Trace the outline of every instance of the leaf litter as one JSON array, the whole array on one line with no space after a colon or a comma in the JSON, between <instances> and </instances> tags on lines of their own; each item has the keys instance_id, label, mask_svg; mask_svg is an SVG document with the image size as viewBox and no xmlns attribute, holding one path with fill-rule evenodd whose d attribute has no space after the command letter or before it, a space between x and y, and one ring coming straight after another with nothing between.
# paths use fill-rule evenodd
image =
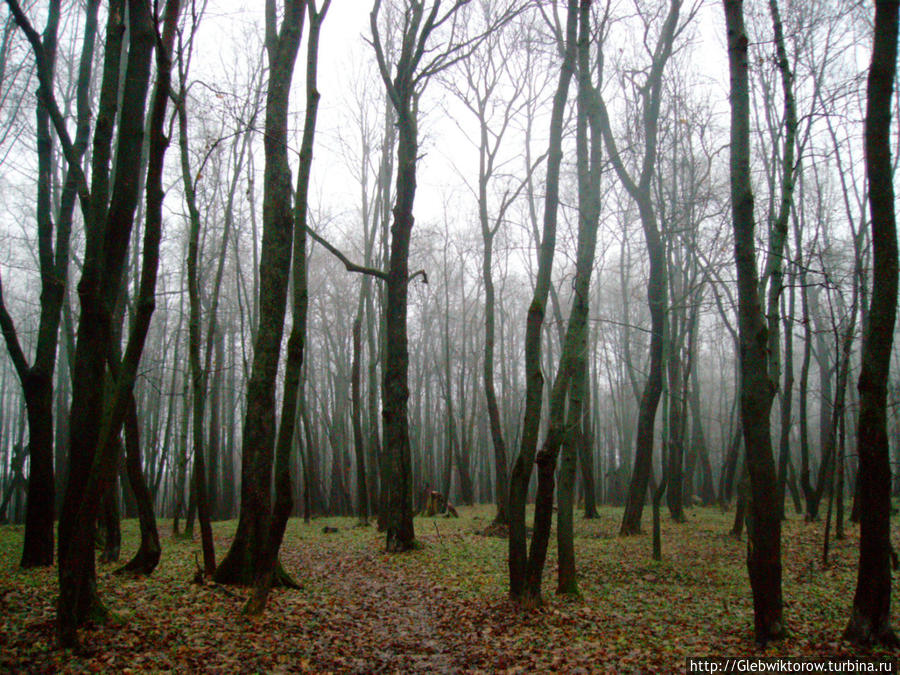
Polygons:
<instances>
[{"instance_id":1,"label":"leaf litter","mask_svg":"<svg viewBox=\"0 0 900 675\"><path fill-rule=\"evenodd\" d=\"M493 514L491 506L462 507L458 520L416 518L419 548L404 555L385 554L383 536L372 528L355 527L353 518L320 518L309 524L290 520L280 560L302 587L298 590L275 589L263 616L249 619L239 614L249 589L192 583L199 540L172 539L169 521L160 521L164 557L151 577L114 577L115 564L98 564L99 595L119 619L112 624L86 627L79 633L83 647L79 653L56 649L53 624L57 582L55 568L20 570L22 527L0 526L0 672L347 672L351 673L560 672L683 672L686 657L721 655L807 656L899 656L882 651L864 652L840 639L856 586L857 528L848 526L846 539L832 543L830 564L823 568L821 554L823 526L792 514L783 527L783 590L789 639L762 651L752 640L752 606L744 561L746 543L727 537L731 516L716 509L691 508L687 524L663 520L663 561L651 561L649 534L624 538L614 536L622 510L605 507L597 520L575 519L580 597L555 596L556 560L552 545L543 582L544 606L525 613L506 598L506 539L482 535ZM214 524L217 553L223 555L234 531L235 521ZM123 559L138 545L137 523L123 522ZM339 530L323 534L323 524ZM893 616L898 616L895 592Z\"/></svg>"}]
</instances>

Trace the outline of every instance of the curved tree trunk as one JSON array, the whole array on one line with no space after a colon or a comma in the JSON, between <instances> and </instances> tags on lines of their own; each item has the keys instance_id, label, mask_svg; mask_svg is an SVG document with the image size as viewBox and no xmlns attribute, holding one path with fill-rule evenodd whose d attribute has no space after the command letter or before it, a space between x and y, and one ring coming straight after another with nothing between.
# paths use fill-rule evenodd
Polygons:
<instances>
[{"instance_id":1,"label":"curved tree trunk","mask_svg":"<svg viewBox=\"0 0 900 675\"><path fill-rule=\"evenodd\" d=\"M656 169L658 125L663 75L666 63L671 55L681 7L681 0L671 0L668 11L654 50L654 56L644 83L642 118L644 134L643 153L639 175L637 181L629 174L616 145L605 104L601 100L597 115L612 164L620 180L637 205L646 242L649 264L647 295L651 319L650 336L650 356L647 380L640 401L637 426L634 463L620 531L623 536L640 533L642 514L652 467L655 419L663 387L663 352L668 286L665 251L651 194L651 182Z\"/></svg>"},{"instance_id":2,"label":"curved tree trunk","mask_svg":"<svg viewBox=\"0 0 900 675\"><path fill-rule=\"evenodd\" d=\"M160 559L161 549L153 506L153 499L144 477L141 465L139 428L135 402L133 396L126 417L124 426L127 475L137 503L140 531L140 546L133 558L116 572L130 572L147 575L152 573Z\"/></svg>"}]
</instances>

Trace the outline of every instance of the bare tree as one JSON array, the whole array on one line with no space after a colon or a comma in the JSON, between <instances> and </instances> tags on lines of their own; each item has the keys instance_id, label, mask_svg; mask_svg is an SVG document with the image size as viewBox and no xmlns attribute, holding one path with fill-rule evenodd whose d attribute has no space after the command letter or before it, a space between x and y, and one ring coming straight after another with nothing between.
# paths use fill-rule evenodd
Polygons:
<instances>
[{"instance_id":1,"label":"bare tree","mask_svg":"<svg viewBox=\"0 0 900 675\"><path fill-rule=\"evenodd\" d=\"M469 187L475 193L483 243L482 276L484 287L484 356L482 362L482 378L494 455L496 516L494 522L503 525L508 524L508 469L507 446L503 434L495 383L496 310L497 303L493 271L495 238L507 218L507 213L531 178L531 173L544 158L540 157L528 166L525 179L503 176L503 150L516 115L528 104L526 87L531 73L514 72L515 47L522 35L499 31L490 33L483 48L459 64L465 84L461 87L451 83L451 89L475 117L478 125L478 171L477 184ZM488 25L494 20L492 13L496 11L496 3L484 3L480 10L483 14L482 23ZM494 207L490 201L499 185L503 186L499 201Z\"/></svg>"},{"instance_id":2,"label":"bare tree","mask_svg":"<svg viewBox=\"0 0 900 675\"><path fill-rule=\"evenodd\" d=\"M115 478L117 440L132 394L133 386L153 308L162 216L162 165L167 142L163 130L171 67L170 55L180 8L178 0L168 0L164 9L162 36L158 39L149 5L135 0L128 3L129 38L127 51L123 49L125 2L114 2L108 14L106 50L92 154L92 179L89 187L76 145L72 142L51 88L52 75L42 41L15 0L6 2L30 43L36 59L45 104L75 184L85 222L86 248L79 290L81 306L73 368L73 399L70 417L71 440L68 482L59 527L59 566L60 596L57 615L57 635L63 647L77 644L77 627L90 616L105 613L96 593L93 542L93 527L101 500ZM121 289L123 271L140 190L141 149L152 56L157 45L157 78L150 109L146 219L140 289L135 302L136 313L112 395L104 394L104 369L113 354L109 345L114 336L114 312ZM119 159L111 176L110 165L117 117L118 137L115 149Z\"/></svg>"},{"instance_id":3,"label":"bare tree","mask_svg":"<svg viewBox=\"0 0 900 675\"><path fill-rule=\"evenodd\" d=\"M858 425L860 528L860 553L857 585L851 618L844 634L845 638L864 644L879 643L895 648L899 641L890 624L891 588L890 555L890 482L889 447L886 424L887 384L897 307L898 279L897 237L890 146L891 104L896 67L898 34L898 3L885 0L876 0L872 57L868 78L868 98L864 136L873 246L873 284L867 324L864 330L861 371L858 383L860 402Z\"/></svg>"},{"instance_id":4,"label":"bare tree","mask_svg":"<svg viewBox=\"0 0 900 675\"><path fill-rule=\"evenodd\" d=\"M378 23L382 0L375 0L370 16L372 42L380 74L395 113L398 136L396 191L387 271L378 275L385 279L385 348L382 389L382 413L386 475L381 477L388 490L386 524L386 549L393 552L409 550L414 543L411 457L408 416L408 373L409 365L407 319L410 239L414 222L413 209L416 190L416 169L419 149L418 130L418 102L427 83L433 76L469 55L488 33L509 20L512 11L503 12L485 32L474 37L458 39L463 19L461 10L470 0L454 0L442 9L442 0L435 0L429 5L423 0L403 0L403 28L400 50L392 64L384 48ZM440 46L432 44L442 31L448 34Z\"/></svg>"},{"instance_id":5,"label":"bare tree","mask_svg":"<svg viewBox=\"0 0 900 675\"><path fill-rule=\"evenodd\" d=\"M563 122L570 85L576 69L576 47L579 10L578 0L568 0L565 33L557 35L562 54L559 77L553 100L550 128L543 224L543 235L539 251L537 276L526 320L525 358L526 398L520 450L511 472L509 497L510 521L508 564L509 568L510 598L528 607L540 602L540 572L544 566L541 559L536 582L531 570L538 567L531 564L526 541L525 509L528 486L537 449L542 406L544 382L541 365L541 334L550 287L556 241L559 201L559 179L562 153Z\"/></svg>"},{"instance_id":6,"label":"bare tree","mask_svg":"<svg viewBox=\"0 0 900 675\"><path fill-rule=\"evenodd\" d=\"M32 363L28 363L12 318L7 310L0 285L0 326L12 361L23 388L28 417L29 439L28 445L29 469L25 535L21 565L27 567L52 564L54 550L53 531L55 496L53 461L53 380L62 307L66 292L71 230L76 199L76 181L74 171L67 172L57 214L52 214L52 184L53 144L47 99L52 94L57 46L57 33L60 15L60 1L54 0L48 5L46 26L41 41L45 63L36 106L38 165L36 210L38 253L41 281L40 315L36 348ZM93 61L99 3L93 2L87 4L76 95L78 114L73 153L80 163L87 145L90 128L89 90Z\"/></svg>"},{"instance_id":7,"label":"bare tree","mask_svg":"<svg viewBox=\"0 0 900 675\"><path fill-rule=\"evenodd\" d=\"M757 275L754 233L754 199L750 180L748 42L744 26L742 0L724 0L731 81L731 192L736 264L738 276L738 305L741 377L741 418L752 497L747 520L748 529L747 564L753 596L756 640L762 644L783 638L785 632L782 613L781 574L781 522L777 504L775 467L771 445L769 415L775 389L767 365L767 331L762 308Z\"/></svg>"},{"instance_id":8,"label":"bare tree","mask_svg":"<svg viewBox=\"0 0 900 675\"><path fill-rule=\"evenodd\" d=\"M628 170L614 138L605 102L601 98L597 113L612 163L620 180L637 205L645 238L650 265L647 294L651 317L650 358L647 380L641 397L636 436L634 467L620 531L621 534L634 534L640 532L641 516L652 466L655 418L663 386L663 351L667 297L667 280L664 242L661 236L652 197L652 181L657 162L657 138L664 69L673 49L675 38L684 25L678 26L682 0L671 0L667 14L651 54L651 63L644 81L639 88L641 100L640 109L643 132L643 151L636 179Z\"/></svg>"},{"instance_id":9,"label":"bare tree","mask_svg":"<svg viewBox=\"0 0 900 675\"><path fill-rule=\"evenodd\" d=\"M247 407L242 435L241 507L237 531L228 552L216 569L213 578L220 583L251 585L261 573L270 574L267 563L272 523L271 488L276 439L276 381L285 320L295 224L288 150L287 126L289 94L303 27L307 2L303 0L286 0L283 17L279 26L276 0L267 0L265 7L266 37L265 41L269 64L269 80L267 92L264 141L265 157L263 211L263 235L259 263L259 321L255 336L252 367L247 389ZM276 582L287 584L294 583L277 564L277 545L272 569L277 568ZM276 480L276 502L281 500L282 485Z\"/></svg>"}]
</instances>

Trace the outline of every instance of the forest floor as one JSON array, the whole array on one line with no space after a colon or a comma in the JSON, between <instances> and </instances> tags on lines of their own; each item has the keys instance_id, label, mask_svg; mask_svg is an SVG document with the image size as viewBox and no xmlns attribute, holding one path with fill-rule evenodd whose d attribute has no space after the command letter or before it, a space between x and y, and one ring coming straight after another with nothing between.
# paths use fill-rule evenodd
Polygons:
<instances>
[{"instance_id":1,"label":"forest floor","mask_svg":"<svg viewBox=\"0 0 900 675\"><path fill-rule=\"evenodd\" d=\"M603 508L597 520L576 519L580 599L555 596L556 559L551 550L544 581L545 606L533 612L518 611L506 598L506 539L481 535L493 515L492 506L460 508L460 519L415 518L419 549L403 555L384 554L384 538L371 527L356 527L352 518L317 518L309 524L291 519L282 549L282 563L301 585L300 590L274 590L265 614L248 620L239 613L248 590L193 583L200 543L171 538L170 520L159 522L164 549L160 565L151 577L129 578L111 575L115 565L98 565L99 594L118 617L117 624L85 628L80 634L83 648L78 654L54 648L53 617L57 586L56 569L19 570L22 527L0 526L0 672L139 672L143 671L226 672L683 672L688 656L893 656L882 651L861 652L839 639L849 615L856 580L857 530L851 525L844 540L833 542L829 565L822 566L823 523L807 523L792 512L783 532L785 618L791 636L782 643L762 651L754 645L752 606L744 561L746 545L727 535L733 515L713 509L689 509L686 524L662 518L663 561L652 562L650 534L626 538L616 536L622 509ZM223 556L236 524L232 521L214 524L217 556ZM136 522L124 522L122 560L127 561L138 543ZM896 588L892 615L899 624ZM325 525L339 530L324 534Z\"/></svg>"}]
</instances>

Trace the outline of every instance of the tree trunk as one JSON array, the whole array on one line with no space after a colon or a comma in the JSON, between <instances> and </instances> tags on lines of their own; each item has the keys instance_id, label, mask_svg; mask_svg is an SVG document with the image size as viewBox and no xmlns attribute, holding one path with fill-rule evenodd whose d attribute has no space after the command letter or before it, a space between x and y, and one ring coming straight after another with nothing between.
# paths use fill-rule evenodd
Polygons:
<instances>
[{"instance_id":1,"label":"tree trunk","mask_svg":"<svg viewBox=\"0 0 900 675\"><path fill-rule=\"evenodd\" d=\"M754 602L755 634L758 643L764 644L784 637L781 585L781 524L777 504L775 468L771 445L769 415L776 385L769 376L767 365L767 332L759 291L755 254L753 200L750 175L748 62L747 55L748 42L744 27L742 0L724 0L731 84L731 191L739 306L741 385L741 414L751 492L748 526L747 564Z\"/></svg>"},{"instance_id":2,"label":"tree trunk","mask_svg":"<svg viewBox=\"0 0 900 675\"><path fill-rule=\"evenodd\" d=\"M36 209L41 287L40 314L34 362L31 366L27 365L12 322L4 305L0 285L0 326L22 386L28 415L30 468L29 472L24 543L21 564L25 568L52 564L54 551L53 528L57 498L53 464L54 450L53 427L53 380L60 323L68 273L70 236L77 190L74 171L67 171L56 217L56 240L54 252L52 205L52 143L49 102L52 97L60 3L56 0L49 3L46 28L41 40L45 64L36 107L37 124L38 174ZM76 86L77 124L72 159L80 162L86 148L90 129L89 89L92 69L99 2L90 2L86 9L83 43ZM66 424L57 418L57 427L63 429Z\"/></svg>"},{"instance_id":3,"label":"tree trunk","mask_svg":"<svg viewBox=\"0 0 900 675\"><path fill-rule=\"evenodd\" d=\"M575 386L584 386L584 394L582 410L581 429L578 438L578 462L581 470L582 486L584 497L584 518L589 519L597 518L594 470L594 438L591 413L592 397L589 387L590 379L590 359L584 358L584 373L577 376L584 379L584 384L579 383Z\"/></svg>"},{"instance_id":4,"label":"tree trunk","mask_svg":"<svg viewBox=\"0 0 900 675\"><path fill-rule=\"evenodd\" d=\"M658 561L662 561L661 534L661 504L663 496L666 491L668 478L666 472L663 472L662 479L659 485L652 488L653 495L652 500L652 559Z\"/></svg>"},{"instance_id":5,"label":"tree trunk","mask_svg":"<svg viewBox=\"0 0 900 675\"><path fill-rule=\"evenodd\" d=\"M259 319L254 343L253 362L246 395L246 412L242 437L241 508L237 530L229 550L214 572L213 579L220 583L247 585L254 583L258 574L268 566L266 545L271 517L271 487L276 435L276 383L285 318L294 226L291 202L291 176L287 153L287 109L295 61L300 42L305 5L304 0L290 0L286 3L282 25L278 29L275 0L266 2L266 45L269 62L269 82L266 101L264 145L265 154L262 244L259 265Z\"/></svg>"},{"instance_id":6,"label":"tree trunk","mask_svg":"<svg viewBox=\"0 0 900 675\"><path fill-rule=\"evenodd\" d=\"M103 549L101 560L107 563L115 562L119 560L121 545L121 534L118 489L118 481L114 480L102 501L101 512L101 520ZM115 441L118 447L117 456L121 454L121 442ZM115 475L118 476L118 469Z\"/></svg>"},{"instance_id":7,"label":"tree trunk","mask_svg":"<svg viewBox=\"0 0 900 675\"><path fill-rule=\"evenodd\" d=\"M682 0L671 0L668 11L653 53L653 59L642 87L643 93L642 120L645 135L639 176L636 181L628 172L617 148L606 108L602 101L597 112L605 141L613 166L620 180L637 206L644 234L650 266L647 293L651 321L650 336L650 357L647 380L641 397L638 416L634 464L620 530L621 535L639 534L641 527L641 518L652 467L655 419L663 387L663 354L668 286L665 246L661 238L651 192L651 182L657 165L657 138L663 75L666 63L671 56Z\"/></svg>"},{"instance_id":8,"label":"tree trunk","mask_svg":"<svg viewBox=\"0 0 900 675\"><path fill-rule=\"evenodd\" d=\"M887 383L896 316L898 285L898 255L892 174L890 130L892 99L897 55L898 3L887 0L876 0L872 59L868 77L868 96L864 134L873 245L873 284L867 324L863 334L862 364L858 385L860 400L858 427L860 527L860 552L857 584L850 621L844 632L844 638L862 644L880 643L893 648L898 647L898 639L890 624L891 591L890 484L889 444L886 421Z\"/></svg>"},{"instance_id":9,"label":"tree trunk","mask_svg":"<svg viewBox=\"0 0 900 675\"><path fill-rule=\"evenodd\" d=\"M559 564L557 593L577 594L573 523L576 452L587 385L585 376L588 344L588 326L589 298L600 209L601 139L602 133L596 116L589 113L598 106L596 90L591 80L590 57L590 2L582 1L579 10L579 31L577 47L578 82L577 161L578 170L579 224L572 306L561 349L560 360L550 399L550 417L547 438L536 460L538 468L538 486L535 509L534 531L529 553L527 598L538 605L541 600L541 581L550 531L554 491L554 473L560 448L564 446L563 464L560 471L558 536ZM566 404L568 400L568 416L566 420Z\"/></svg>"},{"instance_id":10,"label":"tree trunk","mask_svg":"<svg viewBox=\"0 0 900 675\"><path fill-rule=\"evenodd\" d=\"M362 421L361 382L361 369L360 365L361 351L361 325L363 306L363 298L361 294L356 317L353 323L352 333L353 347L352 374L352 419L356 463L357 511L358 520L360 524L368 524L368 493L366 473L366 453L363 440Z\"/></svg>"},{"instance_id":11,"label":"tree trunk","mask_svg":"<svg viewBox=\"0 0 900 675\"><path fill-rule=\"evenodd\" d=\"M140 440L136 405L133 396L126 416L124 432L125 436L126 469L131 487L137 502L140 531L140 546L133 558L116 572L132 572L137 574L150 575L160 560L161 549L153 506L153 501L141 467Z\"/></svg>"},{"instance_id":12,"label":"tree trunk","mask_svg":"<svg viewBox=\"0 0 900 675\"><path fill-rule=\"evenodd\" d=\"M61 647L77 645L77 628L91 616L103 617L106 613L96 594L93 530L101 498L114 482L116 424L107 418L102 431L96 420L104 419L104 371L113 329L112 314L121 285L121 279L139 193L140 156L144 133L144 114L155 35L147 4L128 0L129 42L119 117L119 134L116 151L119 158L113 179L108 175L113 126L120 92L120 55L123 29L124 3L118 1L109 11L106 52L92 156L91 212L85 215L86 240L83 270L78 289L81 302L73 374L69 475L59 526L59 578L60 594L57 613L57 633ZM69 171L76 169L69 160ZM95 463L100 471L91 471Z\"/></svg>"},{"instance_id":13,"label":"tree trunk","mask_svg":"<svg viewBox=\"0 0 900 675\"><path fill-rule=\"evenodd\" d=\"M533 295L526 319L525 358L526 396L520 450L511 472L509 494L509 549L508 554L510 598L528 605L539 601L532 593L533 588L528 579L529 564L526 536L525 510L528 487L537 448L543 398L543 377L541 363L541 334L550 285L555 247L559 200L559 178L562 155L563 122L570 83L576 69L576 45L578 18L578 0L568 0L566 30L563 47L564 56L554 97L551 116L544 210L544 231L539 251L538 270ZM545 479L552 479L552 467ZM549 495L552 504L552 484Z\"/></svg>"}]
</instances>

